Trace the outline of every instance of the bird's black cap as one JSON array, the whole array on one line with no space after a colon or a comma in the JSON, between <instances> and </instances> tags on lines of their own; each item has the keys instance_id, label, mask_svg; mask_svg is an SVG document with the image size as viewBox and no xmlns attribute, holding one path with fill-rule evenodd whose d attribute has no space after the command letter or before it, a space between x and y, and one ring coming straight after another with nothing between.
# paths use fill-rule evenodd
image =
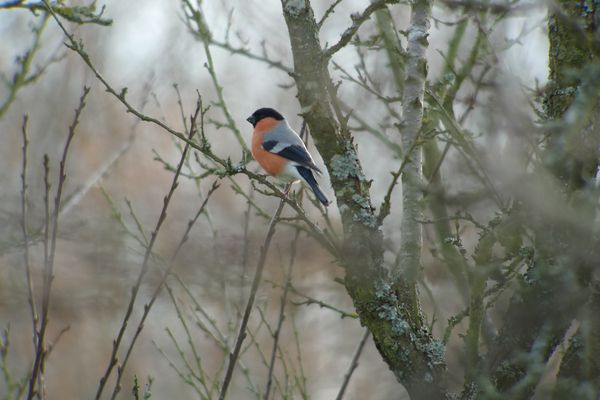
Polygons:
<instances>
[{"instance_id":1,"label":"bird's black cap","mask_svg":"<svg viewBox=\"0 0 600 400\"><path fill-rule=\"evenodd\" d=\"M269 117L279 121L284 120L283 116L273 108L260 108L255 111L251 116L247 118L247 121L251 123L255 127L258 122L263 119Z\"/></svg>"}]
</instances>

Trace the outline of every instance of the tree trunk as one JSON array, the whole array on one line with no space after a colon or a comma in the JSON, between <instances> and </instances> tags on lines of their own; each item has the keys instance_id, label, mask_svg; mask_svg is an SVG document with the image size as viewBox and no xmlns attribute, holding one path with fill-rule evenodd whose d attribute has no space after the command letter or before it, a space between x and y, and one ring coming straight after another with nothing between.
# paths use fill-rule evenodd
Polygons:
<instances>
[{"instance_id":1,"label":"tree trunk","mask_svg":"<svg viewBox=\"0 0 600 400\"><path fill-rule=\"evenodd\" d=\"M446 396L444 377L443 346L431 336L420 312L414 309L414 285L401 279L399 285L394 285L383 263L383 236L371 202L369 192L370 182L366 180L351 136L337 102L336 91L328 70L328 61L319 42L318 29L309 0L282 0L283 12L289 32L294 62L294 77L298 90L298 98L306 121L329 172L341 215L344 232L344 241L339 260L346 270L345 286L353 301L362 324L370 330L378 350L397 378L406 388L412 399L440 399Z\"/></svg>"}]
</instances>

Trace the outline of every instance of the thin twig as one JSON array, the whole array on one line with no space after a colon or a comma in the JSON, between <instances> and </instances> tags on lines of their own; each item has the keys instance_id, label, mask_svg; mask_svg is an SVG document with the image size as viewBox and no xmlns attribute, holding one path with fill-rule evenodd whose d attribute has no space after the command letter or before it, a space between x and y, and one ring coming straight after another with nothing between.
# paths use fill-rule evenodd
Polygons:
<instances>
[{"instance_id":1,"label":"thin twig","mask_svg":"<svg viewBox=\"0 0 600 400\"><path fill-rule=\"evenodd\" d=\"M242 269L240 277L240 309L242 307L245 292L246 280L246 276L248 264L249 244L249 240L250 212L252 208L252 201L247 201L247 208L244 214L243 244L241 265ZM254 192L253 188L251 185L247 197L252 200Z\"/></svg>"},{"instance_id":2,"label":"thin twig","mask_svg":"<svg viewBox=\"0 0 600 400\"><path fill-rule=\"evenodd\" d=\"M278 321L276 329L273 335L273 344L269 367L267 382L263 399L268 400L270 392L278 347L281 330L285 316L285 309L288 293L291 286L291 281L293 268L295 261L299 236L301 232L297 229L292 243L290 261L288 268L286 279L280 305Z\"/></svg>"},{"instance_id":3,"label":"thin twig","mask_svg":"<svg viewBox=\"0 0 600 400\"><path fill-rule=\"evenodd\" d=\"M405 168L411 160L414 151L421 143L421 130L419 132L412 142L410 147L405 154L399 167L397 171L391 173L393 178L389 186L383 201L380 207L380 211L377 219L379 224L382 224L385 218L389 215L391 208L391 197L396 186L399 178L402 174Z\"/></svg>"},{"instance_id":4,"label":"thin twig","mask_svg":"<svg viewBox=\"0 0 600 400\"><path fill-rule=\"evenodd\" d=\"M327 9L322 17L317 24L317 27L320 29L330 14L334 13L335 9L343 0L336 0L335 2L331 4L329 8Z\"/></svg>"},{"instance_id":5,"label":"thin twig","mask_svg":"<svg viewBox=\"0 0 600 400\"><path fill-rule=\"evenodd\" d=\"M195 389L202 399L211 399L210 388L207 386L211 384L207 381L201 363L200 356L193 342L191 333L179 306L173 294L172 289L167 283L165 287L177 314L177 316L183 328L193 355L198 371L196 372L185 356L185 354L169 328L165 329L169 337L176 348L179 356L188 372L185 375L155 342L155 345L171 366L183 381ZM203 386L199 387L193 380L189 378L191 376ZM200 390L204 388L204 393Z\"/></svg>"},{"instance_id":6,"label":"thin twig","mask_svg":"<svg viewBox=\"0 0 600 400\"><path fill-rule=\"evenodd\" d=\"M202 322L200 318L196 317L196 325L215 341L215 343L222 349L227 350L227 338L219 328L216 323L215 319L211 317L198 301L181 277L175 272L171 275L183 289L193 304L194 310L200 313L208 322L214 331L212 331Z\"/></svg>"},{"instance_id":7,"label":"thin twig","mask_svg":"<svg viewBox=\"0 0 600 400\"><path fill-rule=\"evenodd\" d=\"M34 353L37 353L36 340L36 336L38 329L39 316L37 315L36 303L34 295L34 287L32 279L31 268L29 257L29 235L27 226L28 222L28 212L27 201L28 203L27 180L28 138L27 137L28 115L24 115L22 129L23 144L22 151L22 174L21 209L22 213L21 220L21 224L24 242L24 261L26 272L26 276L28 292L28 301L30 308L32 323L32 329L33 333L32 337L34 349Z\"/></svg>"},{"instance_id":8,"label":"thin twig","mask_svg":"<svg viewBox=\"0 0 600 400\"><path fill-rule=\"evenodd\" d=\"M30 74L30 71L34 56L35 56L40 48L42 34L47 24L49 17L45 15L39 25L32 28L34 35L33 45L22 55L17 57L17 63L19 67L10 80L8 86L8 96L0 105L0 119L6 113L16 98L18 91L24 87L35 82L39 74Z\"/></svg>"},{"instance_id":9,"label":"thin twig","mask_svg":"<svg viewBox=\"0 0 600 400\"><path fill-rule=\"evenodd\" d=\"M369 329L365 329L362 337L352 359L352 361L348 370L344 377L344 380L336 398L336 400L341 400L343 397L348 385L353 373L358 366L358 361L362 353L364 347L370 335Z\"/></svg>"},{"instance_id":10,"label":"thin twig","mask_svg":"<svg viewBox=\"0 0 600 400\"><path fill-rule=\"evenodd\" d=\"M343 32L338 42L332 46L324 50L324 57L327 59L331 58L335 53L347 45L363 23L370 18L371 15L376 11L384 7L388 4L398 3L400 0L378 0L373 2L360 14L352 14L351 17L353 24Z\"/></svg>"},{"instance_id":11,"label":"thin twig","mask_svg":"<svg viewBox=\"0 0 600 400\"><path fill-rule=\"evenodd\" d=\"M188 225L171 259L167 268L163 273L160 281L155 289L149 302L145 305L143 314L138 324L136 331L128 348L125 356L118 370L117 382L116 382L111 399L115 398L119 390L117 389L123 373L126 364L130 356L136 341L143 328L149 312L165 284L166 280L171 273L175 265L175 260L181 249L188 239L191 230L197 220L204 211L208 201L214 192L219 186L217 181L215 181L209 190L208 194L193 218L188 223ZM186 145L182 159L186 157L186 152L190 147Z\"/></svg>"},{"instance_id":12,"label":"thin twig","mask_svg":"<svg viewBox=\"0 0 600 400\"><path fill-rule=\"evenodd\" d=\"M250 59L262 62L273 68L277 69L285 73L289 74L293 74L293 69L285 65L283 62L274 60L268 57L268 56L264 50L262 55L256 54L244 47L235 47L228 42L221 42L214 39L211 39L210 43L215 46L219 47L230 52L232 54L236 54L241 55Z\"/></svg>"},{"instance_id":13,"label":"thin twig","mask_svg":"<svg viewBox=\"0 0 600 400\"><path fill-rule=\"evenodd\" d=\"M47 154L44 158L44 168L46 172L46 202L46 224L44 245L45 252L43 290L40 329L38 333L35 358L29 385L28 400L32 399L36 392L35 388L37 380L43 376L45 368L45 363L47 355L47 350L45 347L45 337L49 319L48 316L50 304L51 287L54 276L54 266L58 226L59 213L63 190L66 179L66 164L68 152L78 124L81 113L86 104L85 100L91 88L84 86L82 96L80 97L79 104L75 111L75 115L72 124L70 125L59 168L59 175L56 195L54 200L54 207L51 220L49 214L49 196L50 186L48 180L48 159ZM48 235L51 224L52 232L49 239ZM45 388L41 387L42 392ZM48 238L50 241L48 246Z\"/></svg>"},{"instance_id":14,"label":"thin twig","mask_svg":"<svg viewBox=\"0 0 600 400\"><path fill-rule=\"evenodd\" d=\"M127 153L132 146L136 137L135 132L141 120L136 118L131 125L128 139L103 163L97 169L81 187L66 200L60 211L60 217L67 213L83 199L90 190L93 187L104 177L108 174L109 170ZM150 81L147 81L143 88L142 103L139 110L144 110L149 98L149 93L151 89Z\"/></svg>"},{"instance_id":15,"label":"thin twig","mask_svg":"<svg viewBox=\"0 0 600 400\"><path fill-rule=\"evenodd\" d=\"M358 315L353 312L348 312L340 309L332 305L305 294L300 291L294 286L290 284L290 290L295 294L305 299L304 301L291 301L291 304L298 306L303 305L308 305L315 304L322 308L326 308L339 314L341 318L348 318L357 319ZM269 282L275 287L282 287L274 282Z\"/></svg>"},{"instance_id":16,"label":"thin twig","mask_svg":"<svg viewBox=\"0 0 600 400\"><path fill-rule=\"evenodd\" d=\"M249 318L262 276L263 271L266 263L266 259L267 255L275 229L277 222L285 204L285 200L281 199L277 208L270 222L268 229L260 254L250 294L236 340L233 353L230 353L229 359L229 363L219 396L219 400L224 400L230 383L237 360L239 357L242 344L246 336L246 330ZM291 187L291 184L287 184L285 193L287 193Z\"/></svg>"}]
</instances>

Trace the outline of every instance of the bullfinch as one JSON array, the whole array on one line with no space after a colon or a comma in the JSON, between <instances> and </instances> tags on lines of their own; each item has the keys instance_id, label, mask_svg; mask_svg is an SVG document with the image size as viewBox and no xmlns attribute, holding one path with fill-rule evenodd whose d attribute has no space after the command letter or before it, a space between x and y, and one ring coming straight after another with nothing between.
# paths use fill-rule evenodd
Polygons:
<instances>
[{"instance_id":1,"label":"bullfinch","mask_svg":"<svg viewBox=\"0 0 600 400\"><path fill-rule=\"evenodd\" d=\"M297 133L290 127L282 115L272 108L259 108L246 120L254 126L251 149L254 158L268 174L290 182L303 181L312 189L316 197L324 206L328 206L330 202L317 183L313 171L321 173L320 169L316 166L304 143Z\"/></svg>"}]
</instances>

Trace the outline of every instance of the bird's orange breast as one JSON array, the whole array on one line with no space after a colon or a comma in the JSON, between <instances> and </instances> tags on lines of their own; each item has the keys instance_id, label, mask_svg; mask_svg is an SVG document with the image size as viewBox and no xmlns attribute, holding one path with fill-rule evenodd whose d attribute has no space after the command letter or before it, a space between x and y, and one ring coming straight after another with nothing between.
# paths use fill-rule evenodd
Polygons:
<instances>
[{"instance_id":1,"label":"bird's orange breast","mask_svg":"<svg viewBox=\"0 0 600 400\"><path fill-rule=\"evenodd\" d=\"M283 172L288 162L285 158L267 151L263 149L262 144L264 139L264 135L276 126L279 122L272 118L265 118L258 122L255 127L252 139L251 151L255 159L268 174L276 176Z\"/></svg>"}]
</instances>

